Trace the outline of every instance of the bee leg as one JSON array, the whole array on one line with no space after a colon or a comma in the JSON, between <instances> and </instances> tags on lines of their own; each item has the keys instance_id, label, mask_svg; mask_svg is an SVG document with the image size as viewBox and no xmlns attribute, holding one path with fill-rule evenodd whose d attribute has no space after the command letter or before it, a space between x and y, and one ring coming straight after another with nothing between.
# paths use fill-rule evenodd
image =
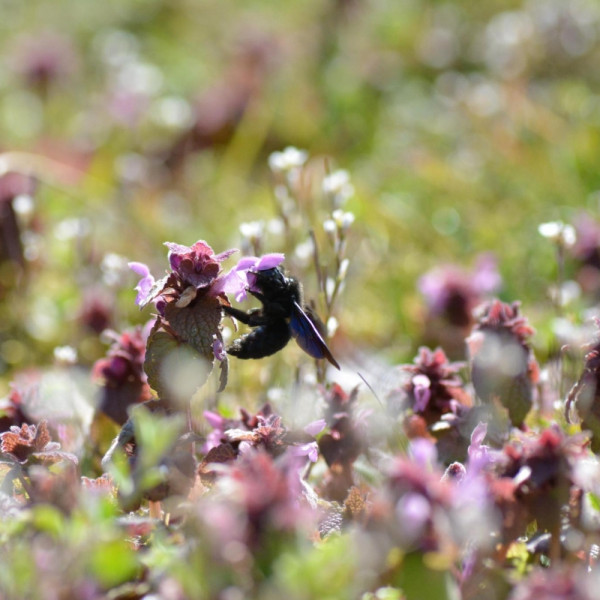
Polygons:
<instances>
[{"instance_id":1,"label":"bee leg","mask_svg":"<svg viewBox=\"0 0 600 600\"><path fill-rule=\"evenodd\" d=\"M248 288L248 293L249 293L259 300L262 304L266 304L268 302L264 295L261 292L252 290Z\"/></svg>"},{"instance_id":2,"label":"bee leg","mask_svg":"<svg viewBox=\"0 0 600 600\"><path fill-rule=\"evenodd\" d=\"M241 322L252 327L255 327L266 324L268 320L264 316L261 309L253 309L247 312L235 308L230 306L222 306L224 312L240 321Z\"/></svg>"}]
</instances>

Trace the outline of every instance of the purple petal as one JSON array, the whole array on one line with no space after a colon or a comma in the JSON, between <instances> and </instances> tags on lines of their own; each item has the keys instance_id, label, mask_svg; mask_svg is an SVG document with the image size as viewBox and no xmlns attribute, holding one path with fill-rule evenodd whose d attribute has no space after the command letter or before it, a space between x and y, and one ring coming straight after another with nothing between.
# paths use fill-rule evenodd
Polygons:
<instances>
[{"instance_id":1,"label":"purple petal","mask_svg":"<svg viewBox=\"0 0 600 600\"><path fill-rule=\"evenodd\" d=\"M411 492L404 495L397 504L396 511L402 526L402 532L409 540L414 541L422 534L425 526L431 515L432 509L430 503L422 494Z\"/></svg>"},{"instance_id":2,"label":"purple petal","mask_svg":"<svg viewBox=\"0 0 600 600\"><path fill-rule=\"evenodd\" d=\"M258 271L268 270L276 267L280 265L285 259L285 255L282 253L269 253L271 254L266 254L261 257L260 258L254 269Z\"/></svg>"},{"instance_id":3,"label":"purple petal","mask_svg":"<svg viewBox=\"0 0 600 600\"><path fill-rule=\"evenodd\" d=\"M488 446L482 444L483 441L487 433L487 423L481 421L474 430L471 436L471 442L468 448L468 457L469 455L468 468L470 473L477 473L483 469L489 463L491 459Z\"/></svg>"},{"instance_id":4,"label":"purple petal","mask_svg":"<svg viewBox=\"0 0 600 600\"><path fill-rule=\"evenodd\" d=\"M238 449L239 453L243 455L243 454L247 454L252 451L253 447L251 443L247 441L243 441L239 443Z\"/></svg>"},{"instance_id":5,"label":"purple petal","mask_svg":"<svg viewBox=\"0 0 600 600\"><path fill-rule=\"evenodd\" d=\"M290 451L293 457L300 457L307 456L311 462L317 462L318 458L318 445L316 441L308 443L290 447Z\"/></svg>"},{"instance_id":6,"label":"purple petal","mask_svg":"<svg viewBox=\"0 0 600 600\"><path fill-rule=\"evenodd\" d=\"M168 256L169 263L172 270L177 270L185 254L189 254L192 248L175 243L169 242L165 242L164 245L169 249Z\"/></svg>"},{"instance_id":7,"label":"purple petal","mask_svg":"<svg viewBox=\"0 0 600 600\"><path fill-rule=\"evenodd\" d=\"M230 249L213 256L213 260L218 261L216 262L221 262L228 258L228 257L237 252L238 252L238 249L233 248L235 249Z\"/></svg>"},{"instance_id":8,"label":"purple petal","mask_svg":"<svg viewBox=\"0 0 600 600\"><path fill-rule=\"evenodd\" d=\"M472 433L470 440L472 446L480 447L487 434L487 428L488 426L486 422L480 422L475 428Z\"/></svg>"},{"instance_id":9,"label":"purple petal","mask_svg":"<svg viewBox=\"0 0 600 600\"><path fill-rule=\"evenodd\" d=\"M246 276L244 271L238 271L235 266L226 274L216 279L211 286L210 291L211 295L217 295L222 293L235 295L236 300L245 299L247 282Z\"/></svg>"},{"instance_id":10,"label":"purple petal","mask_svg":"<svg viewBox=\"0 0 600 600\"><path fill-rule=\"evenodd\" d=\"M431 389L430 391L431 382L427 376L420 374L414 377L412 381L414 388L415 403L414 408L414 412L422 412L426 409L431 396Z\"/></svg>"},{"instance_id":11,"label":"purple petal","mask_svg":"<svg viewBox=\"0 0 600 600\"><path fill-rule=\"evenodd\" d=\"M217 413L207 410L202 413L206 420L213 429L217 429L222 430L226 419Z\"/></svg>"},{"instance_id":12,"label":"purple petal","mask_svg":"<svg viewBox=\"0 0 600 600\"><path fill-rule=\"evenodd\" d=\"M140 262L128 262L128 267L134 271L134 272L142 277L147 277L150 273L149 267L145 264Z\"/></svg>"},{"instance_id":13,"label":"purple petal","mask_svg":"<svg viewBox=\"0 0 600 600\"><path fill-rule=\"evenodd\" d=\"M437 457L437 451L434 443L424 438L416 438L410 442L409 450L414 462L421 467L429 469L436 463Z\"/></svg>"},{"instance_id":14,"label":"purple petal","mask_svg":"<svg viewBox=\"0 0 600 600\"><path fill-rule=\"evenodd\" d=\"M305 426L303 430L310 435L315 436L323 430L326 426L326 419L320 419L312 422Z\"/></svg>"},{"instance_id":15,"label":"purple petal","mask_svg":"<svg viewBox=\"0 0 600 600\"><path fill-rule=\"evenodd\" d=\"M285 257L284 253L270 253L259 257L261 258L252 256L242 257L238 262L236 269L242 271L252 270L257 271L269 270L278 266L284 261Z\"/></svg>"},{"instance_id":16,"label":"purple petal","mask_svg":"<svg viewBox=\"0 0 600 600\"><path fill-rule=\"evenodd\" d=\"M141 306L147 299L149 294L155 283L155 279L150 273L148 266L143 263L135 262L131 262L127 264L133 271L142 277L134 289L138 292L135 301L137 306Z\"/></svg>"},{"instance_id":17,"label":"purple petal","mask_svg":"<svg viewBox=\"0 0 600 600\"><path fill-rule=\"evenodd\" d=\"M224 349L224 345L222 341L215 337L213 344L213 353L216 359L222 362L226 359L226 354Z\"/></svg>"},{"instance_id":18,"label":"purple petal","mask_svg":"<svg viewBox=\"0 0 600 600\"><path fill-rule=\"evenodd\" d=\"M489 294L494 292L500 288L502 284L502 278L497 269L497 262L495 258L492 254L487 253L479 257L475 268L475 272L473 276L473 284L480 294Z\"/></svg>"},{"instance_id":19,"label":"purple petal","mask_svg":"<svg viewBox=\"0 0 600 600\"><path fill-rule=\"evenodd\" d=\"M235 269L239 271L245 271L252 268L258 263L260 259L256 257L250 256L246 256L248 257L243 257L239 260L237 265L236 265Z\"/></svg>"}]
</instances>

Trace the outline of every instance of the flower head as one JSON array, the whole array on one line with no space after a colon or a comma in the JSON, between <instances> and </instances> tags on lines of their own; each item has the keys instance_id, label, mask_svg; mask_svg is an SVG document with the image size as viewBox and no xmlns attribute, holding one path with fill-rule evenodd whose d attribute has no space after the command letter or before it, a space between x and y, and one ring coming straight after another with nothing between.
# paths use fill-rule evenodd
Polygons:
<instances>
[{"instance_id":1,"label":"flower head","mask_svg":"<svg viewBox=\"0 0 600 600\"><path fill-rule=\"evenodd\" d=\"M155 284L155 279L150 272L149 268L146 264L138 262L129 262L128 265L133 271L141 277L141 279L135 287L137 292L136 301L135 301L138 306L143 306Z\"/></svg>"},{"instance_id":2,"label":"flower head","mask_svg":"<svg viewBox=\"0 0 600 600\"><path fill-rule=\"evenodd\" d=\"M76 64L76 54L69 39L53 31L41 31L34 35L22 36L18 39L12 58L14 68L32 85L47 85L53 82L65 79L74 71Z\"/></svg>"},{"instance_id":3,"label":"flower head","mask_svg":"<svg viewBox=\"0 0 600 600\"><path fill-rule=\"evenodd\" d=\"M572 403L574 402L576 411L581 421L581 428L591 431L591 447L594 452L600 452L600 323L600 319L596 318L596 326L599 330L595 340L583 347L585 353L583 370L578 380L569 392L566 407L567 418Z\"/></svg>"},{"instance_id":4,"label":"flower head","mask_svg":"<svg viewBox=\"0 0 600 600\"><path fill-rule=\"evenodd\" d=\"M178 276L182 283L198 288L203 288L208 286L218 277L220 270L220 263L237 251L232 249L216 255L210 246L205 241L198 241L190 247L184 246L176 243L166 242L165 244L169 249L168 257L171 268Z\"/></svg>"},{"instance_id":5,"label":"flower head","mask_svg":"<svg viewBox=\"0 0 600 600\"><path fill-rule=\"evenodd\" d=\"M46 421L42 421L37 425L24 423L21 427L11 426L9 431L0 434L0 450L14 458L18 462L23 464L35 459L44 463L53 463L65 459L77 464L78 460L74 455L67 452L60 451L60 444L52 441Z\"/></svg>"},{"instance_id":6,"label":"flower head","mask_svg":"<svg viewBox=\"0 0 600 600\"><path fill-rule=\"evenodd\" d=\"M538 228L539 234L561 246L570 247L574 245L576 241L576 233L574 227L561 221L557 221L553 222L548 222L540 224Z\"/></svg>"},{"instance_id":7,"label":"flower head","mask_svg":"<svg viewBox=\"0 0 600 600\"><path fill-rule=\"evenodd\" d=\"M598 581L596 576L592 577L582 569L561 566L557 568L537 568L533 570L515 587L510 595L508 600L537 600L543 598L555 600L591 600L596 597Z\"/></svg>"},{"instance_id":8,"label":"flower head","mask_svg":"<svg viewBox=\"0 0 600 600\"><path fill-rule=\"evenodd\" d=\"M501 480L506 478L510 480L511 500L510 504L504 503L505 508L513 504L512 511L523 515L518 521L522 528L535 519L541 529L555 530L560 524L562 512L569 499L570 489L574 482L574 466L579 458L588 454L585 448L585 436L568 436L555 424L538 434L520 434L503 448L502 452L494 459L494 469Z\"/></svg>"},{"instance_id":9,"label":"flower head","mask_svg":"<svg viewBox=\"0 0 600 600\"><path fill-rule=\"evenodd\" d=\"M450 362L441 347L433 351L426 347L421 347L413 365L402 365L402 369L410 373L410 377L404 386L404 390L415 413L422 414L429 424L436 422L442 414L453 412L452 403L466 402L463 385L458 373L465 364L460 362Z\"/></svg>"},{"instance_id":10,"label":"flower head","mask_svg":"<svg viewBox=\"0 0 600 600\"><path fill-rule=\"evenodd\" d=\"M98 360L94 365L92 373L93 378L102 385L98 409L121 425L128 419L128 408L133 404L143 402L150 399L150 389L147 382L147 377L143 367L145 358L147 333L139 327L119 334L115 332L109 332L113 342L105 358Z\"/></svg>"},{"instance_id":11,"label":"flower head","mask_svg":"<svg viewBox=\"0 0 600 600\"><path fill-rule=\"evenodd\" d=\"M154 301L161 313L165 303L176 302L178 307L184 307L191 303L200 291L210 291L214 295L230 292L230 281L225 277L219 277L221 270L221 263L235 252L235 248L216 255L211 247L204 241L199 241L189 247L170 242L165 243L169 250L168 255L171 272L165 277L157 282L145 264L137 262L129 262L129 267L141 277L136 287L137 293L136 304L142 308L150 302Z\"/></svg>"},{"instance_id":12,"label":"flower head","mask_svg":"<svg viewBox=\"0 0 600 600\"><path fill-rule=\"evenodd\" d=\"M226 447L231 449L234 457L244 454L250 451L263 450L274 457L281 456L288 448L291 455L298 457L307 457L314 463L318 457L318 448L314 437L325 425L320 421L314 422L302 432L289 430L283 423L282 418L274 412L269 404L265 404L254 416L241 408L241 419L228 419L211 411L205 411L204 415L208 423L214 430L208 434L204 450L208 453L205 462L210 462L209 458L210 452L214 456L222 455Z\"/></svg>"},{"instance_id":13,"label":"flower head","mask_svg":"<svg viewBox=\"0 0 600 600\"><path fill-rule=\"evenodd\" d=\"M476 327L467 341L471 361L473 385L478 396L486 403L500 402L508 411L511 422L517 427L522 424L532 405L534 386L538 379L539 369L528 340L534 331L525 317L520 314L520 303L505 304L498 300L494 300L485 306Z\"/></svg>"},{"instance_id":14,"label":"flower head","mask_svg":"<svg viewBox=\"0 0 600 600\"><path fill-rule=\"evenodd\" d=\"M308 153L304 150L300 150L292 146L288 146L282 151L273 152L269 157L268 162L270 167L273 172L287 172L303 166L308 157Z\"/></svg>"},{"instance_id":15,"label":"flower head","mask_svg":"<svg viewBox=\"0 0 600 600\"><path fill-rule=\"evenodd\" d=\"M469 273L457 266L451 265L436 268L422 276L419 282L419 289L426 301L430 312L433 317L441 317L452 325L462 327L471 325L473 321L472 312L485 296L496 291L501 286L501 277L497 270L496 262L493 256L488 253L480 256L473 272Z\"/></svg>"}]
</instances>

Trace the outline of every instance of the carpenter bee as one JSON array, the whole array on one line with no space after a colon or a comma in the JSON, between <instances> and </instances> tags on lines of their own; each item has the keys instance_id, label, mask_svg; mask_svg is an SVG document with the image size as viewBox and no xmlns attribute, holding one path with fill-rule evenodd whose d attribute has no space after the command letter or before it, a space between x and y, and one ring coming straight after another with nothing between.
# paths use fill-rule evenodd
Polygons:
<instances>
[{"instance_id":1,"label":"carpenter bee","mask_svg":"<svg viewBox=\"0 0 600 600\"><path fill-rule=\"evenodd\" d=\"M325 358L338 369L340 368L315 324L302 307L302 292L301 285L294 277L286 277L280 268L272 268L267 270L251 272L255 279L248 291L262 303L262 307L247 312L228 306L223 306L224 311L241 322L256 329L234 341L232 345L227 349L227 353L242 359L256 359L271 355L284 348L292 336L307 354L317 359Z\"/></svg>"}]
</instances>

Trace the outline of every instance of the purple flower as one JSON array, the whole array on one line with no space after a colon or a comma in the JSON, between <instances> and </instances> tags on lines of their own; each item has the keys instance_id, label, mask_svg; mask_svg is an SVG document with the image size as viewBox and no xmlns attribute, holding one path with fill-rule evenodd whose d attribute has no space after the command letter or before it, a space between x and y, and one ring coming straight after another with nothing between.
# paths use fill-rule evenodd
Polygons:
<instances>
[{"instance_id":1,"label":"purple flower","mask_svg":"<svg viewBox=\"0 0 600 600\"><path fill-rule=\"evenodd\" d=\"M217 277L220 271L220 263L238 250L232 249L216 255L210 246L205 241L199 241L189 247L169 242L164 243L169 249L168 256L171 268L179 277L183 283L197 288L203 288L209 286Z\"/></svg>"},{"instance_id":2,"label":"purple flower","mask_svg":"<svg viewBox=\"0 0 600 600\"><path fill-rule=\"evenodd\" d=\"M396 507L396 513L399 521L402 526L402 533L406 543L412 544L422 535L432 515L432 507L429 501L425 496L418 492L407 492L399 501Z\"/></svg>"},{"instance_id":3,"label":"purple flower","mask_svg":"<svg viewBox=\"0 0 600 600\"><path fill-rule=\"evenodd\" d=\"M176 302L179 309L187 306L195 299L200 291L204 290L213 296L224 295L230 293L238 293L246 287L245 277L233 276L231 272L224 276L220 276L222 262L238 250L232 249L216 255L212 249L205 241L199 241L189 247L169 242L164 243L169 249L168 258L172 271L160 280L156 281L145 264L137 262L129 263L129 267L142 277L135 289L139 292L135 302L141 309L153 300L160 314L164 314L164 304L172 302Z\"/></svg>"},{"instance_id":4,"label":"purple flower","mask_svg":"<svg viewBox=\"0 0 600 600\"><path fill-rule=\"evenodd\" d=\"M23 35L18 38L11 57L9 59L14 69L31 85L46 86L51 83L65 80L75 71L77 64L76 53L70 39L54 31L39 31L32 35Z\"/></svg>"},{"instance_id":5,"label":"purple flower","mask_svg":"<svg viewBox=\"0 0 600 600\"><path fill-rule=\"evenodd\" d=\"M299 457L307 456L312 463L317 462L319 456L318 445L316 441L312 441L307 443L293 446L290 446L290 451L292 456Z\"/></svg>"},{"instance_id":6,"label":"purple flower","mask_svg":"<svg viewBox=\"0 0 600 600\"><path fill-rule=\"evenodd\" d=\"M443 350L439 348L432 350L426 347L421 347L417 356L414 360L414 364L401 366L402 370L409 372L411 376L404 386L402 390L407 396L413 412L423 415L429 426L438 421L442 415L453 411L453 403L469 404L463 388L461 379L458 374L464 363L459 362L450 362Z\"/></svg>"},{"instance_id":7,"label":"purple flower","mask_svg":"<svg viewBox=\"0 0 600 600\"><path fill-rule=\"evenodd\" d=\"M437 457L437 452L435 444L427 439L423 438L416 438L409 443L410 454L414 462L422 469L430 469L436 465Z\"/></svg>"},{"instance_id":8,"label":"purple flower","mask_svg":"<svg viewBox=\"0 0 600 600\"><path fill-rule=\"evenodd\" d=\"M472 325L472 311L482 300L485 296L494 292L500 287L502 280L497 270L496 261L492 255L487 254L480 256L472 274L455 265L447 265L433 269L421 277L419 281L419 289L426 301L432 316L441 317L449 323L456 326L463 327Z\"/></svg>"},{"instance_id":9,"label":"purple flower","mask_svg":"<svg viewBox=\"0 0 600 600\"><path fill-rule=\"evenodd\" d=\"M212 293L222 293L234 295L236 301L240 302L246 299L248 289L254 289L255 277L253 272L267 270L279 266L283 261L285 257L283 253L271 253L258 257L249 256L241 258L236 266L231 269L227 274L219 278L211 287Z\"/></svg>"},{"instance_id":10,"label":"purple flower","mask_svg":"<svg viewBox=\"0 0 600 600\"><path fill-rule=\"evenodd\" d=\"M222 362L222 361L226 360L226 355L224 347L223 341L214 336L213 347L213 353L216 359Z\"/></svg>"},{"instance_id":11,"label":"purple flower","mask_svg":"<svg viewBox=\"0 0 600 600\"><path fill-rule=\"evenodd\" d=\"M491 461L491 457L488 446L483 444L483 441L487 434L488 425L484 422L480 422L473 431L470 440L471 442L468 448L468 455L469 459L468 464L468 470L470 474L478 474Z\"/></svg>"},{"instance_id":12,"label":"purple flower","mask_svg":"<svg viewBox=\"0 0 600 600\"><path fill-rule=\"evenodd\" d=\"M325 419L319 419L310 423L302 429L311 436L315 436L319 433L326 427L326 423Z\"/></svg>"},{"instance_id":13,"label":"purple flower","mask_svg":"<svg viewBox=\"0 0 600 600\"><path fill-rule=\"evenodd\" d=\"M275 268L281 264L285 258L284 254L278 253L269 253L259 258L255 257L244 257L238 264L237 269L244 272L247 282L247 288L251 290L257 291L255 287L256 280L255 273L259 271L263 271ZM246 296L245 289L240 300L244 300Z\"/></svg>"},{"instance_id":14,"label":"purple flower","mask_svg":"<svg viewBox=\"0 0 600 600\"><path fill-rule=\"evenodd\" d=\"M414 410L416 412L424 412L431 396L431 382L427 376L422 374L418 374L413 377L412 382L414 387L413 391L415 399Z\"/></svg>"},{"instance_id":15,"label":"purple flower","mask_svg":"<svg viewBox=\"0 0 600 600\"><path fill-rule=\"evenodd\" d=\"M135 288L138 293L136 297L136 305L141 306L145 304L152 289L155 283L155 279L151 274L147 265L140 262L129 262L128 265L133 271L141 277L141 278Z\"/></svg>"}]
</instances>

